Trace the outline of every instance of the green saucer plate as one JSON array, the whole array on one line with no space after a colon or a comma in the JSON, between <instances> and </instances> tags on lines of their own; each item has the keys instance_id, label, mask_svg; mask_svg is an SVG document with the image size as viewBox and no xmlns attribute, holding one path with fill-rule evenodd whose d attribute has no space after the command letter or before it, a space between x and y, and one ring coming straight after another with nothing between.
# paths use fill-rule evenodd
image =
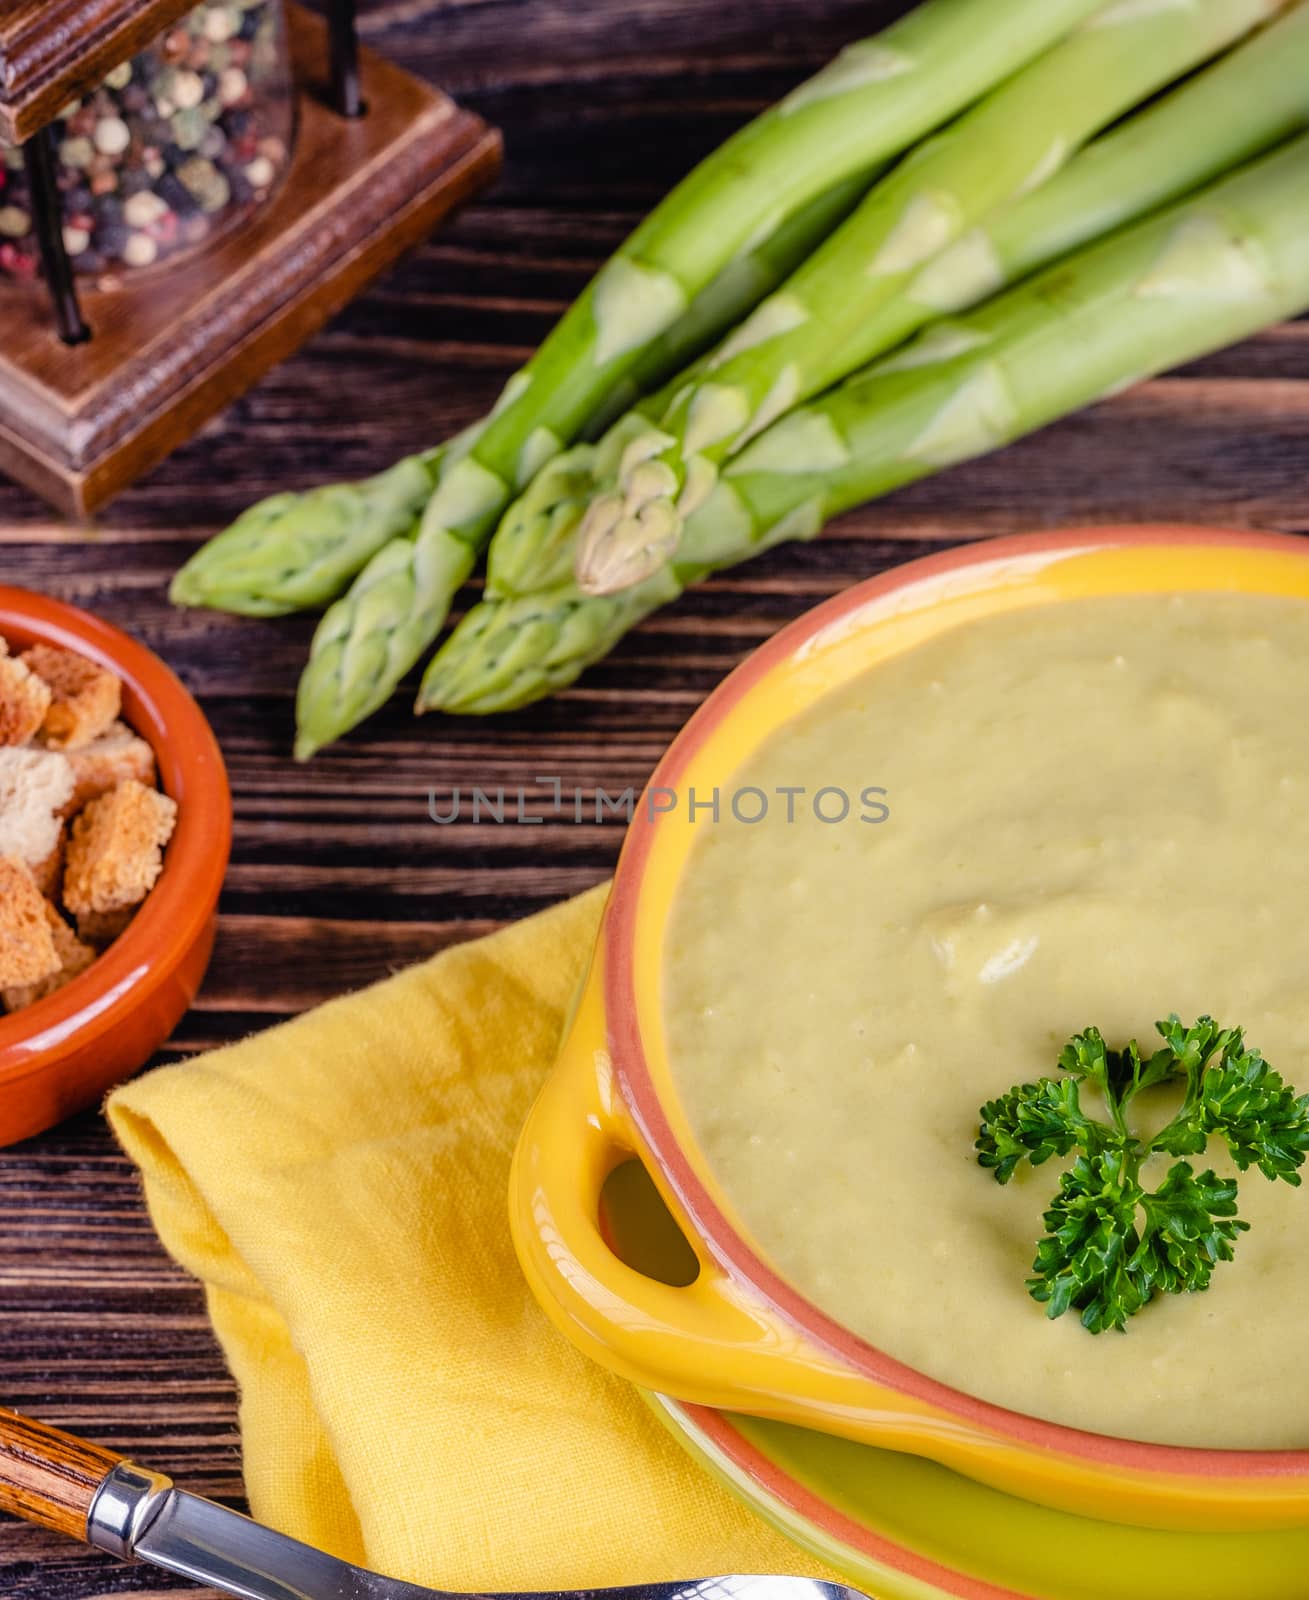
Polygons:
<instances>
[{"instance_id":1,"label":"green saucer plate","mask_svg":"<svg viewBox=\"0 0 1309 1600\"><path fill-rule=\"evenodd\" d=\"M1171 1533L1118 1525L1039 1507L995 1491L925 1459L870 1447L788 1425L686 1405L659 1395L644 1396L659 1417L694 1457L779 1531L879 1600L1293 1600L1309 1596L1309 1529L1255 1534ZM666 1281L685 1284L695 1273L694 1259L642 1168L631 1162L611 1176L604 1195L604 1228L615 1251L632 1265Z\"/></svg>"},{"instance_id":2,"label":"green saucer plate","mask_svg":"<svg viewBox=\"0 0 1309 1600\"><path fill-rule=\"evenodd\" d=\"M938 1600L944 1596L978 1600L1248 1600L1299 1600L1309 1592L1309 1530L1256 1534L1179 1534L1122 1526L1041 1508L999 1493L923 1459L876 1449L786 1425L692 1407L653 1394L646 1399L690 1452L777 1529L879 1600Z\"/></svg>"}]
</instances>

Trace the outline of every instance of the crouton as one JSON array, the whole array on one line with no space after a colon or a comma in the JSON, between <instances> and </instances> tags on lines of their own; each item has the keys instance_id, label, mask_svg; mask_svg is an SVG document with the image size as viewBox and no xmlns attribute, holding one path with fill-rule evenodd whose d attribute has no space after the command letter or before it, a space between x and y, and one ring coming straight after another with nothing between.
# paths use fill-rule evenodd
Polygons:
<instances>
[{"instance_id":1,"label":"crouton","mask_svg":"<svg viewBox=\"0 0 1309 1600\"><path fill-rule=\"evenodd\" d=\"M0 746L23 746L36 735L49 711L52 698L52 690L23 660L5 656L0 658Z\"/></svg>"},{"instance_id":2,"label":"crouton","mask_svg":"<svg viewBox=\"0 0 1309 1600\"><path fill-rule=\"evenodd\" d=\"M86 912L113 912L138 905L153 886L162 869L162 848L173 834L177 805L168 797L131 779L110 793L91 802L73 823L66 858L63 892L64 906L80 919Z\"/></svg>"},{"instance_id":3,"label":"crouton","mask_svg":"<svg viewBox=\"0 0 1309 1600\"><path fill-rule=\"evenodd\" d=\"M81 656L48 645L37 645L24 652L20 659L48 685L52 698L40 727L40 738L47 748L60 751L84 747L103 733L118 718L121 707L121 682L113 672Z\"/></svg>"},{"instance_id":4,"label":"crouton","mask_svg":"<svg viewBox=\"0 0 1309 1600\"><path fill-rule=\"evenodd\" d=\"M73 795L73 771L63 754L35 749L19 750L0 746L0 855L16 857L32 868L45 861L58 846L62 825L61 812Z\"/></svg>"},{"instance_id":5,"label":"crouton","mask_svg":"<svg viewBox=\"0 0 1309 1600\"><path fill-rule=\"evenodd\" d=\"M155 759L151 746L121 722L115 722L93 742L67 754L74 776L74 791L65 809L65 815L72 815L91 801L111 791L130 778L149 788L155 787Z\"/></svg>"},{"instance_id":6,"label":"crouton","mask_svg":"<svg viewBox=\"0 0 1309 1600\"><path fill-rule=\"evenodd\" d=\"M96 960L97 952L78 938L48 898L43 907L59 965L55 971L40 981L28 985L7 987L0 992L5 1008L12 1013L56 992L88 968Z\"/></svg>"},{"instance_id":7,"label":"crouton","mask_svg":"<svg viewBox=\"0 0 1309 1600\"><path fill-rule=\"evenodd\" d=\"M4 855L0 860L0 990L37 984L59 971L60 963L44 902L24 862Z\"/></svg>"}]
</instances>

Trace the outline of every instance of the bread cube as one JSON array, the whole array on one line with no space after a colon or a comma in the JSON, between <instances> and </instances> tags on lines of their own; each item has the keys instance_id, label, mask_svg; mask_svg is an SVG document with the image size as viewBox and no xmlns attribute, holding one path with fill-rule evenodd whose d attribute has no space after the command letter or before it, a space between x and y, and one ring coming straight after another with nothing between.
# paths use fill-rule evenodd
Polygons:
<instances>
[{"instance_id":1,"label":"bread cube","mask_svg":"<svg viewBox=\"0 0 1309 1600\"><path fill-rule=\"evenodd\" d=\"M134 908L146 897L162 870L162 849L174 832L177 805L167 796L130 779L111 792L91 802L73 822L66 857L63 890L64 905L80 921L88 913L108 913Z\"/></svg>"},{"instance_id":2,"label":"bread cube","mask_svg":"<svg viewBox=\"0 0 1309 1600\"><path fill-rule=\"evenodd\" d=\"M9 986L0 991L0 998L9 1012L18 1011L58 991L88 968L96 960L97 951L81 941L64 920L54 905L47 899L44 905L46 921L49 928L58 965L54 972L37 982L21 986Z\"/></svg>"},{"instance_id":3,"label":"bread cube","mask_svg":"<svg viewBox=\"0 0 1309 1600\"><path fill-rule=\"evenodd\" d=\"M25 746L39 731L49 710L52 699L52 690L23 660L0 655L0 746Z\"/></svg>"},{"instance_id":4,"label":"bread cube","mask_svg":"<svg viewBox=\"0 0 1309 1600\"><path fill-rule=\"evenodd\" d=\"M33 869L45 862L58 847L63 826L62 813L74 794L73 771L64 755L39 749L16 749L0 746L0 855L15 857Z\"/></svg>"},{"instance_id":5,"label":"bread cube","mask_svg":"<svg viewBox=\"0 0 1309 1600\"><path fill-rule=\"evenodd\" d=\"M67 752L74 777L73 795L66 808L66 814L72 815L90 802L130 779L150 788L155 787L155 758L151 746L121 722L115 722L89 745Z\"/></svg>"},{"instance_id":6,"label":"bread cube","mask_svg":"<svg viewBox=\"0 0 1309 1600\"><path fill-rule=\"evenodd\" d=\"M41 741L49 749L62 751L84 747L103 734L118 717L121 709L121 681L113 672L79 655L47 645L37 645L22 653L21 659L51 690L51 701L40 727Z\"/></svg>"},{"instance_id":7,"label":"bread cube","mask_svg":"<svg viewBox=\"0 0 1309 1600\"><path fill-rule=\"evenodd\" d=\"M54 975L61 965L44 901L25 863L11 856L0 856L0 990L38 984Z\"/></svg>"}]
</instances>

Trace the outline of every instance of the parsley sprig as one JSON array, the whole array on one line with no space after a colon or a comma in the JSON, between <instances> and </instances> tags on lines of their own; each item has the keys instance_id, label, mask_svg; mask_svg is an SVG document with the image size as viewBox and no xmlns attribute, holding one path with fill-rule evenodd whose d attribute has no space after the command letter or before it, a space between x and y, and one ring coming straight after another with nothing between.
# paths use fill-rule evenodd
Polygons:
<instances>
[{"instance_id":1,"label":"parsley sprig","mask_svg":"<svg viewBox=\"0 0 1309 1600\"><path fill-rule=\"evenodd\" d=\"M1208 1015L1186 1028L1175 1014L1155 1025L1164 1043L1145 1057L1134 1039L1123 1050L1111 1050L1094 1026L1072 1037L1057 1059L1064 1076L1021 1085L981 1107L977 1160L1004 1185L1024 1160L1036 1165L1077 1152L1044 1216L1046 1235L1039 1242L1028 1290L1053 1319L1074 1308L1090 1333L1120 1329L1157 1294L1207 1289L1216 1263L1232 1259L1237 1237L1250 1226L1237 1216L1237 1183L1210 1170L1197 1174L1186 1156L1203 1154L1211 1135L1224 1141L1236 1167L1297 1186L1309 1143L1309 1094L1298 1097L1255 1049L1246 1049L1241 1028L1221 1029ZM1133 1133L1127 1116L1137 1095L1171 1081L1183 1084L1182 1104L1170 1122L1147 1140ZM1146 1191L1141 1168L1155 1154L1179 1157L1156 1190ZM1098 1092L1110 1120L1088 1116L1080 1103L1083 1084Z\"/></svg>"}]
</instances>

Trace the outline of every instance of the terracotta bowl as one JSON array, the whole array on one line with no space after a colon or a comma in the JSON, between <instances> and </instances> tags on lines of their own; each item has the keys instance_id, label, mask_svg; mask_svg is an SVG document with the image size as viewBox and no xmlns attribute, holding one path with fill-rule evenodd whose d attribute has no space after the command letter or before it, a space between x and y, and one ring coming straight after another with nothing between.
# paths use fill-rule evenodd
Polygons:
<instances>
[{"instance_id":1,"label":"terracotta bowl","mask_svg":"<svg viewBox=\"0 0 1309 1600\"><path fill-rule=\"evenodd\" d=\"M15 652L38 642L70 649L117 672L123 683L123 719L154 748L161 787L179 804L178 822L159 882L125 932L84 973L56 993L0 1021L0 1146L20 1140L99 1100L109 1088L141 1067L168 1037L193 1000L208 963L215 933L217 902L230 850L231 806L226 773L217 742L196 702L162 661L123 632L78 609L22 589L0 586L0 633Z\"/></svg>"},{"instance_id":2,"label":"terracotta bowl","mask_svg":"<svg viewBox=\"0 0 1309 1600\"><path fill-rule=\"evenodd\" d=\"M1309 1450L1237 1451L1146 1444L1082 1431L1010 1411L934 1381L859 1339L801 1296L751 1249L695 1144L671 1077L659 1000L663 934L696 831L685 816L641 803L630 827L592 964L556 1068L529 1118L514 1161L510 1204L516 1246L531 1286L553 1320L585 1353L646 1388L716 1409L761 1415L924 1456L1016 1496L1109 1521L1209 1531L1309 1526ZM694 716L655 771L647 794L705 792L726 782L764 737L825 694L876 663L962 622L1004 611L1099 595L1233 589L1309 598L1309 541L1257 534L1151 527L1076 530L989 542L906 565L854 588L785 628L730 676ZM645 1165L698 1257L698 1276L680 1288L643 1276L614 1255L598 1220L600 1191L611 1170L634 1155Z\"/></svg>"}]
</instances>

